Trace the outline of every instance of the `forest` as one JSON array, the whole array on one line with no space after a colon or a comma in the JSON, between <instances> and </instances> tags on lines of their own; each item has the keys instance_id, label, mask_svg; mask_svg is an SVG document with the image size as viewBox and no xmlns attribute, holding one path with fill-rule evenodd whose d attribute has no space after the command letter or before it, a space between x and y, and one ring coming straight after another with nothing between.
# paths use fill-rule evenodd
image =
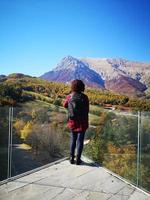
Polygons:
<instances>
[{"instance_id":1,"label":"forest","mask_svg":"<svg viewBox=\"0 0 150 200\"><path fill-rule=\"evenodd\" d=\"M6 105L18 106L20 102L21 103L29 101L33 101L36 99L44 101L48 103L52 103L56 105L61 105L62 102L66 95L70 93L70 88L68 84L61 83L55 82L49 82L35 77L31 77L27 75L19 74L12 74L8 76L0 79L0 104L1 106ZM121 104L124 107L130 108L133 110L137 110L150 111L150 103L149 99L141 97L142 98L135 98L123 95L113 93L109 91L100 89L92 88L87 88L86 90L86 94L88 95L90 102L91 105L95 105L104 106L105 104L109 104L114 105L116 109L120 109Z\"/></svg>"},{"instance_id":2,"label":"forest","mask_svg":"<svg viewBox=\"0 0 150 200\"><path fill-rule=\"evenodd\" d=\"M70 93L70 88L68 84L49 82L33 77L28 76L21 74L12 74L0 80L0 139L0 164L0 180L6 179L7 173L7 154L9 119L9 107L13 106L13 119L12 124L13 126L12 175L16 175L29 169L26 161L26 168L22 171L21 167L26 159L25 157L33 161L33 165L31 169L48 163L61 158L68 156L69 142L69 131L66 125L67 119L67 110L61 106L66 95ZM85 145L84 154L98 163L132 182L136 184L137 178L137 163L138 123L138 111L140 111L140 150L139 185L145 189L150 190L150 183L148 178L150 174L149 158L150 146L150 111L150 101L147 99L142 99L140 98L134 99L124 95L116 94L112 93L109 91L92 88L86 88L86 94L88 95L90 102L90 108L89 119L90 125L86 135L87 144ZM30 155L19 151L16 147L24 145ZM22 155L22 160L19 161L17 155Z\"/></svg>"}]
</instances>

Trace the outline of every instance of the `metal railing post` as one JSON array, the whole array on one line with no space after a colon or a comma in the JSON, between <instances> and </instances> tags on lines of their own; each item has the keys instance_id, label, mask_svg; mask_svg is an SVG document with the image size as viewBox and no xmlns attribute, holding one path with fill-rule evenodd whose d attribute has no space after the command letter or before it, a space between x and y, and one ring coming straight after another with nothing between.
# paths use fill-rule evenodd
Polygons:
<instances>
[{"instance_id":1,"label":"metal railing post","mask_svg":"<svg viewBox=\"0 0 150 200\"><path fill-rule=\"evenodd\" d=\"M138 111L138 134L137 149L137 178L136 176L137 180L137 184L136 182L137 186L139 186L140 171L140 135L141 129L140 131L141 127L141 113L142 112Z\"/></svg>"},{"instance_id":2,"label":"metal railing post","mask_svg":"<svg viewBox=\"0 0 150 200\"><path fill-rule=\"evenodd\" d=\"M12 156L12 131L13 123L12 125L13 119L13 107L10 107L9 110L9 127L8 142L8 157L7 172L7 179L11 177L11 170Z\"/></svg>"},{"instance_id":3,"label":"metal railing post","mask_svg":"<svg viewBox=\"0 0 150 200\"><path fill-rule=\"evenodd\" d=\"M11 108L9 108L9 127L8 140L8 152L7 165L7 180L10 176L10 149L9 151L10 147L10 137L11 123Z\"/></svg>"}]
</instances>

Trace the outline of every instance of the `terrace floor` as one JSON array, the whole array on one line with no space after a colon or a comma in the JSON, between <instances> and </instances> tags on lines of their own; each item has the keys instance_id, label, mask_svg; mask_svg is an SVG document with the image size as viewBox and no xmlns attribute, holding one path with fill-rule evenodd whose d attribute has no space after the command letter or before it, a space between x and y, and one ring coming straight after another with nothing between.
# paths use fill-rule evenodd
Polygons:
<instances>
[{"instance_id":1,"label":"terrace floor","mask_svg":"<svg viewBox=\"0 0 150 200\"><path fill-rule=\"evenodd\" d=\"M7 183L0 186L0 200L63 200L100 200L149 200L150 198L149 194L146 193L130 184L104 168L94 164L91 161L84 157L84 163L79 166L75 165L71 165L68 160L61 160L54 163L46 166L38 171L33 171L21 177L17 177L17 178Z\"/></svg>"}]
</instances>

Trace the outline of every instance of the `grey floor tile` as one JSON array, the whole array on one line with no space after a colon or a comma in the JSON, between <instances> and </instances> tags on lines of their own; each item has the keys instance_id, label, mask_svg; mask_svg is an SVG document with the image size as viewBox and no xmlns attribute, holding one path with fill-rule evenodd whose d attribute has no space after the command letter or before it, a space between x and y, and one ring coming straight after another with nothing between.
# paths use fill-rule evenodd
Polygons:
<instances>
[{"instance_id":1,"label":"grey floor tile","mask_svg":"<svg viewBox=\"0 0 150 200\"><path fill-rule=\"evenodd\" d=\"M94 167L91 163L86 160L84 164L79 166L71 165L67 159L57 164L55 164L39 171L33 173L20 178L16 180L0 186L0 200L62 200L98 200L150 200L148 194L145 193L139 190L109 173L101 167Z\"/></svg>"}]
</instances>

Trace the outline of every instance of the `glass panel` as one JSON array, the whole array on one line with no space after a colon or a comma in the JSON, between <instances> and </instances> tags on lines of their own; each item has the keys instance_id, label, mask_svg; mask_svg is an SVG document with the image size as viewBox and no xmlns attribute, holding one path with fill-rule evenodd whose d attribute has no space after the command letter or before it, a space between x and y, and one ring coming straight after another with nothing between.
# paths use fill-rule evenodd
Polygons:
<instances>
[{"instance_id":1,"label":"glass panel","mask_svg":"<svg viewBox=\"0 0 150 200\"><path fill-rule=\"evenodd\" d=\"M28 171L65 157L67 155L68 157L69 141L69 133L66 127L66 114L65 109L60 107L38 101L36 102L29 102L25 104L21 107L14 108L13 123L13 136L12 159L12 176L14 176Z\"/></svg>"},{"instance_id":2,"label":"glass panel","mask_svg":"<svg viewBox=\"0 0 150 200\"><path fill-rule=\"evenodd\" d=\"M8 143L9 127L9 108L7 107L0 107L0 181L7 179L7 174L8 158Z\"/></svg>"},{"instance_id":3,"label":"glass panel","mask_svg":"<svg viewBox=\"0 0 150 200\"><path fill-rule=\"evenodd\" d=\"M137 143L138 121L138 117L137 113L118 111L107 111L103 108L97 119L95 115L95 122L94 127L92 123L87 133L87 138L88 142L85 146L84 153L95 161L99 163L103 166L107 168L126 179L135 184L137 183L136 175L137 173ZM94 116L90 114L90 122L92 122L91 117L94 118Z\"/></svg>"},{"instance_id":4,"label":"glass panel","mask_svg":"<svg viewBox=\"0 0 150 200\"><path fill-rule=\"evenodd\" d=\"M140 139L141 143L140 148L140 165L139 182L139 186L146 190L150 191L150 112L143 112L141 113L140 128Z\"/></svg>"}]
</instances>

